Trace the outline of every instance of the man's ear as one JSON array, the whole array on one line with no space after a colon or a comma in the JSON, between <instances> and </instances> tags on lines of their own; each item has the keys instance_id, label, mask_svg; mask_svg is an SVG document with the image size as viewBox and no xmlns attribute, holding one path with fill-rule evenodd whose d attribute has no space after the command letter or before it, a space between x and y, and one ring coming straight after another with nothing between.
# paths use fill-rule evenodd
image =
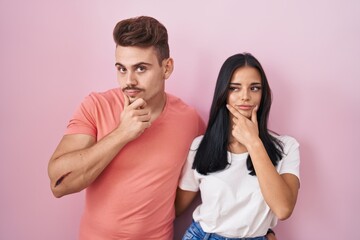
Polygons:
<instances>
[{"instance_id":1,"label":"man's ear","mask_svg":"<svg viewBox=\"0 0 360 240\"><path fill-rule=\"evenodd\" d=\"M164 79L168 79L172 73L174 68L174 60L172 58L168 58L163 60L164 74Z\"/></svg>"}]
</instances>

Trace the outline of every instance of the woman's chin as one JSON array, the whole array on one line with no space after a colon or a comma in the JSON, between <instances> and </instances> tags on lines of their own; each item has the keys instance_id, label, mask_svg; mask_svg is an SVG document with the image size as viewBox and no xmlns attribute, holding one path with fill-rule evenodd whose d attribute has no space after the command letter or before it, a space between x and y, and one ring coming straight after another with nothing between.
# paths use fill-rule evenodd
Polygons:
<instances>
[{"instance_id":1,"label":"woman's chin","mask_svg":"<svg viewBox=\"0 0 360 240\"><path fill-rule=\"evenodd\" d=\"M249 119L251 119L251 112L245 111L239 111L241 115Z\"/></svg>"}]
</instances>

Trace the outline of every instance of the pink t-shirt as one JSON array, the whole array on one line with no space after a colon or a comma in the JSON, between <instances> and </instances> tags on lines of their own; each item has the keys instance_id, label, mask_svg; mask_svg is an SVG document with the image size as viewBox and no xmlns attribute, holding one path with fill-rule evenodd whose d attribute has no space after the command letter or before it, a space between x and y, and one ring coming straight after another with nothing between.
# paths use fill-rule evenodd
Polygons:
<instances>
[{"instance_id":1,"label":"pink t-shirt","mask_svg":"<svg viewBox=\"0 0 360 240\"><path fill-rule=\"evenodd\" d=\"M173 239L174 202L178 180L192 141L197 136L204 132L204 124L196 111L174 96L167 94L167 101L163 112L142 135L125 146L103 172L86 190L86 203L80 229L80 239L89 240L120 239L145 239L168 240ZM118 126L121 112L123 108L123 96L120 89L113 89L103 93L93 93L86 97L70 121L66 134L89 134L99 140Z\"/></svg>"}]
</instances>

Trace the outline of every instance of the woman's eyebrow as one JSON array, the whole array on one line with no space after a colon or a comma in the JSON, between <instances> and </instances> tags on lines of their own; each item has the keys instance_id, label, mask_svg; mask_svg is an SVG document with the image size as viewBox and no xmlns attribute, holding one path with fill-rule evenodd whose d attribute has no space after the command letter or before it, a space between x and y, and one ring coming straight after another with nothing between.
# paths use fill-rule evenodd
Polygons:
<instances>
[{"instance_id":1,"label":"woman's eyebrow","mask_svg":"<svg viewBox=\"0 0 360 240\"><path fill-rule=\"evenodd\" d=\"M234 85L241 86L242 84L241 83L233 82L234 83L230 82L230 85ZM254 82L250 84L250 86L259 85L261 85L261 83L259 82Z\"/></svg>"}]
</instances>

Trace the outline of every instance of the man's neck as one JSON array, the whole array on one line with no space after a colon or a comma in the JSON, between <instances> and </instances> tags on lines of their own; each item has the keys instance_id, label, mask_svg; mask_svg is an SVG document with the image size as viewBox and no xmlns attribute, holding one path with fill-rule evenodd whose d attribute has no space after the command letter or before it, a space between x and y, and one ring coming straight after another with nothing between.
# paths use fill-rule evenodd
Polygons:
<instances>
[{"instance_id":1,"label":"man's neck","mask_svg":"<svg viewBox=\"0 0 360 240\"><path fill-rule=\"evenodd\" d=\"M154 121L160 116L164 109L166 105L167 97L166 93L164 92L165 93L155 101L150 101L146 107L147 108L148 106L151 112L151 117L150 122L152 122Z\"/></svg>"}]
</instances>

